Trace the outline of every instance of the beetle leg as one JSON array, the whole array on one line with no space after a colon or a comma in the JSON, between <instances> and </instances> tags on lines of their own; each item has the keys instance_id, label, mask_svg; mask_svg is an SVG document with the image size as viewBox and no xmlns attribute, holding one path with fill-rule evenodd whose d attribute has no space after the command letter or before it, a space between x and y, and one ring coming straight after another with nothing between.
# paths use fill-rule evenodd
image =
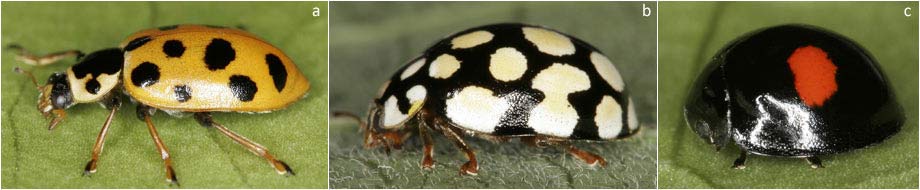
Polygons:
<instances>
[{"instance_id":1,"label":"beetle leg","mask_svg":"<svg viewBox=\"0 0 920 190\"><path fill-rule=\"evenodd\" d=\"M393 142L391 144L394 149L400 150L402 147L403 142L409 137L410 133L406 131L388 131L381 134L379 135L384 139L388 139Z\"/></svg>"},{"instance_id":2,"label":"beetle leg","mask_svg":"<svg viewBox=\"0 0 920 190\"><path fill-rule=\"evenodd\" d=\"M737 169L745 169L746 166L745 165L746 157L748 153L746 151L742 151L739 157L734 162L732 168Z\"/></svg>"},{"instance_id":3,"label":"beetle leg","mask_svg":"<svg viewBox=\"0 0 920 190\"><path fill-rule=\"evenodd\" d=\"M386 136L385 138L384 134L379 133L374 130L367 130L365 133L365 145L363 145L367 148L371 148L375 147L379 145L383 147L387 155L391 154L390 153L390 145L386 140Z\"/></svg>"},{"instance_id":4,"label":"beetle leg","mask_svg":"<svg viewBox=\"0 0 920 190\"><path fill-rule=\"evenodd\" d=\"M429 128L426 126L420 126L419 129L420 136L422 137L423 143L423 158L421 162L421 164L422 168L428 170L434 168L433 149L434 147L432 138L431 137L426 128Z\"/></svg>"},{"instance_id":5,"label":"beetle leg","mask_svg":"<svg viewBox=\"0 0 920 190\"><path fill-rule=\"evenodd\" d=\"M577 148L573 145L570 145L568 149L569 154L570 154L582 160L591 166L601 165L599 166L604 167L608 164L607 163L603 157L597 155Z\"/></svg>"},{"instance_id":6,"label":"beetle leg","mask_svg":"<svg viewBox=\"0 0 920 190\"><path fill-rule=\"evenodd\" d=\"M557 146L568 145L568 147L566 150L569 154L583 161L587 164L593 167L599 165L604 168L607 164L606 160L602 157L587 151L582 150L569 143L561 141L555 140L550 139L545 136L525 136L520 138L521 142L534 147L543 148L550 146L559 147Z\"/></svg>"},{"instance_id":7,"label":"beetle leg","mask_svg":"<svg viewBox=\"0 0 920 190\"><path fill-rule=\"evenodd\" d=\"M174 170L172 166L172 161L169 152L167 148L160 138L153 123L152 124L151 115L156 109L138 103L137 112L142 117L146 124L148 128L150 134L156 146L157 150L160 154L164 162L167 182L178 185L178 181L175 175Z\"/></svg>"},{"instance_id":8,"label":"beetle leg","mask_svg":"<svg viewBox=\"0 0 920 190\"><path fill-rule=\"evenodd\" d=\"M422 111L419 115L419 125L418 127L419 135L422 139L423 143L423 157L421 163L422 169L429 170L433 168L434 166L433 152L434 144L429 132L430 126L427 124L428 120L428 115L426 111Z\"/></svg>"},{"instance_id":9,"label":"beetle leg","mask_svg":"<svg viewBox=\"0 0 920 190\"><path fill-rule=\"evenodd\" d=\"M261 145L252 141L247 138L240 135L228 129L222 125L213 121L209 112L201 112L199 113L195 113L195 117L199 122L201 124L206 127L213 127L219 130L223 134L246 148L250 151L266 159L272 166L278 174L287 175L294 175L294 173L287 164L282 161L275 159L275 157L269 153L268 149Z\"/></svg>"},{"instance_id":10,"label":"beetle leg","mask_svg":"<svg viewBox=\"0 0 920 190\"><path fill-rule=\"evenodd\" d=\"M83 173L83 175L89 175L96 172L96 165L100 155L103 149L104 143L105 138L114 116L119 108L121 104L120 100L116 97L111 97L107 102L105 106L112 110L107 117L105 122L99 134L98 135L93 148L91 156L91 160L87 164Z\"/></svg>"},{"instance_id":11,"label":"beetle leg","mask_svg":"<svg viewBox=\"0 0 920 190\"><path fill-rule=\"evenodd\" d=\"M550 146L554 146L569 145L569 143L564 142L560 141L556 141L549 139L544 136L522 136L524 137L520 137L520 141L528 145L533 146L539 148L545 148Z\"/></svg>"},{"instance_id":12,"label":"beetle leg","mask_svg":"<svg viewBox=\"0 0 920 190\"><path fill-rule=\"evenodd\" d=\"M50 131L56 128L56 127L62 120L66 118L66 112L62 109L55 109L50 113L53 113L52 120L49 124L48 129Z\"/></svg>"},{"instance_id":13,"label":"beetle leg","mask_svg":"<svg viewBox=\"0 0 920 190\"><path fill-rule=\"evenodd\" d=\"M14 51L16 55L16 60L20 61L29 65L42 66L51 64L68 57L73 56L77 57L77 59L81 58L84 54L78 50L69 50L52 53L41 56L35 55L29 52L19 45L15 44L7 46L7 49Z\"/></svg>"},{"instance_id":14,"label":"beetle leg","mask_svg":"<svg viewBox=\"0 0 920 190\"><path fill-rule=\"evenodd\" d=\"M460 175L477 175L479 167L474 153L467 145L459 134L450 128L450 124L438 118L434 118L434 126L438 128L440 132L456 145L458 148L464 152L469 161L464 164L460 167Z\"/></svg>"},{"instance_id":15,"label":"beetle leg","mask_svg":"<svg viewBox=\"0 0 920 190\"><path fill-rule=\"evenodd\" d=\"M806 161L810 164L811 168L818 169L818 168L822 168L824 167L822 164L821 160L817 157L805 157Z\"/></svg>"}]
</instances>

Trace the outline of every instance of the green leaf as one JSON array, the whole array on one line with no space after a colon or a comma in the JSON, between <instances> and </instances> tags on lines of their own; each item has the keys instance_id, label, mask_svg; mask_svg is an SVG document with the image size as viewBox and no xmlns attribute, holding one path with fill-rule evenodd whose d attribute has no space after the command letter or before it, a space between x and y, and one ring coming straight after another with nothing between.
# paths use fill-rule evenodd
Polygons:
<instances>
[{"instance_id":1,"label":"green leaf","mask_svg":"<svg viewBox=\"0 0 920 190\"><path fill-rule=\"evenodd\" d=\"M326 2L113 2L2 2L3 45L19 44L38 54L73 49L89 52L115 46L131 33L142 29L184 23L230 26L240 25L283 50L298 64L298 68L309 78L312 85L309 95L286 109L267 114L215 113L215 120L232 130L266 147L277 158L287 162L297 175L289 177L278 175L263 158L254 155L214 129L201 127L191 118L175 118L161 112L152 117L160 136L170 151L178 178L183 188L327 188L327 58L327 18ZM67 110L68 116L54 132L46 130L47 122L36 109L37 92L26 76L12 72L18 66L34 70L41 84L51 72L62 71L76 62L72 59L40 68L34 68L14 60L13 52L4 51L2 55L2 165L2 188L166 188L164 165L144 124L135 116L135 104L126 101L117 114L110 129L98 166L98 172L90 176L81 176L85 165L90 158L91 149L108 111L92 103L77 105ZM322 16L314 18L311 14L313 7L321 8Z\"/></svg>"},{"instance_id":2,"label":"green leaf","mask_svg":"<svg viewBox=\"0 0 920 190\"><path fill-rule=\"evenodd\" d=\"M546 26L577 37L595 46L610 57L623 76L640 113L640 120L646 125L642 134L627 140L577 145L602 156L610 163L606 168L593 169L559 149L552 148L542 149L524 145L515 140L504 143L492 143L471 137L465 138L477 155L481 170L478 176L460 176L458 168L468 160L448 141L440 135L435 135L435 169L424 172L419 165L422 157L419 139L413 136L403 150L398 150L387 156L381 149L367 150L360 146L363 140L355 122L334 119L330 128L330 183L332 188L654 188L656 172L655 74L655 17L641 17L642 3L583 2L579 3L532 2L441 2L435 3L403 2L370 3L364 2L333 2L335 15L332 19L331 91L330 108L363 114L381 84L400 67L445 36L469 28L492 23L517 22ZM655 3L645 3L651 7Z\"/></svg>"},{"instance_id":3,"label":"green leaf","mask_svg":"<svg viewBox=\"0 0 920 190\"><path fill-rule=\"evenodd\" d=\"M918 24L916 16L906 18L901 11L906 7L917 7L917 2L792 2L744 3L728 2L708 3L662 2L660 25L660 70L659 75L661 131L660 138L660 188L911 188L916 189L918 182L917 90ZM756 156L748 157L747 169L741 170L730 169L732 162L740 153L736 147L717 152L696 135L686 124L682 115L683 102L692 82L704 66L721 47L737 37L760 28L788 23L802 23L823 27L853 39L873 54L890 80L908 119L901 132L883 143L867 148L836 155L823 157L825 169L812 169L801 159Z\"/></svg>"}]
</instances>

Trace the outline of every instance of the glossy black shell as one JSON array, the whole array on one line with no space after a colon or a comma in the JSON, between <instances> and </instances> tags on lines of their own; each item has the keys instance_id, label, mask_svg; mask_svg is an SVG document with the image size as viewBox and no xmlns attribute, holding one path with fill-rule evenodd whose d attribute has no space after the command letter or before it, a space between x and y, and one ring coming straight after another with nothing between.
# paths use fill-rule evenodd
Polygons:
<instances>
[{"instance_id":1,"label":"glossy black shell","mask_svg":"<svg viewBox=\"0 0 920 190\"><path fill-rule=\"evenodd\" d=\"M698 77L688 96L684 110L685 118L692 129L701 137L720 149L730 140L742 149L753 154L790 157L806 157L839 153L879 143L898 132L905 119L902 109L898 103L887 79L869 53L853 41L832 32L812 26L800 25L782 25L759 30L736 39L721 50ZM837 90L820 106L811 107L805 104L799 96L794 83L794 76L786 60L797 48L810 45L823 49L837 68L835 75Z\"/></svg>"}]
</instances>

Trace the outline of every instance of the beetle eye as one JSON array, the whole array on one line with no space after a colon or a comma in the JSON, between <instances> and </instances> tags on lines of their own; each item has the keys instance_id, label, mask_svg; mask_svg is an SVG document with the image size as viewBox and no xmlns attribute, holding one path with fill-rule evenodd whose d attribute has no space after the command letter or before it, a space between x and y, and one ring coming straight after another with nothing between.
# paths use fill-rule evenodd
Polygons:
<instances>
[{"instance_id":1,"label":"beetle eye","mask_svg":"<svg viewBox=\"0 0 920 190\"><path fill-rule=\"evenodd\" d=\"M52 98L54 106L58 108L65 107L67 103L67 99L63 96L56 96L52 97Z\"/></svg>"}]
</instances>

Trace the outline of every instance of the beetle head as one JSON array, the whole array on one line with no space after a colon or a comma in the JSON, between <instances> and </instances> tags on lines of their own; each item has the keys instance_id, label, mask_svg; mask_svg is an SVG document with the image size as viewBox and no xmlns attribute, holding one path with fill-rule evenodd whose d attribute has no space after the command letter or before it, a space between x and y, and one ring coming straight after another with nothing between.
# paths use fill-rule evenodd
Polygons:
<instances>
[{"instance_id":1,"label":"beetle head","mask_svg":"<svg viewBox=\"0 0 920 190\"><path fill-rule=\"evenodd\" d=\"M731 95L726 84L723 70L719 63L710 63L704 71L696 80L687 97L684 108L684 118L689 126L702 138L708 143L713 145L717 151L723 148L731 139L730 133L731 123L731 112L730 108L731 100ZM714 61L721 61L718 58Z\"/></svg>"},{"instance_id":2,"label":"beetle head","mask_svg":"<svg viewBox=\"0 0 920 190\"><path fill-rule=\"evenodd\" d=\"M337 111L333 112L333 116L338 117L344 117L353 119L359 123L359 130L363 131L364 135L364 142L363 144L365 148L372 148L377 146L382 145L387 153L389 153L389 143L385 139L384 129L380 127L379 120L380 116L382 113L380 104L376 104L372 103L369 107L367 114L366 120L362 121L360 116L349 112Z\"/></svg>"},{"instance_id":3,"label":"beetle head","mask_svg":"<svg viewBox=\"0 0 920 190\"><path fill-rule=\"evenodd\" d=\"M362 126L365 131L364 144L366 147L370 147L374 146L375 142L375 136L382 132L384 129L380 127L380 117L383 113L382 112L382 105L375 103L371 103L368 109L366 117L366 123Z\"/></svg>"},{"instance_id":4,"label":"beetle head","mask_svg":"<svg viewBox=\"0 0 920 190\"><path fill-rule=\"evenodd\" d=\"M39 87L40 93L40 98L38 102L38 107L39 111L46 115L50 114L51 111L57 109L64 109L68 108L74 104L72 92L71 92L69 83L67 81L67 75L60 72L56 72L51 75L44 86Z\"/></svg>"},{"instance_id":5,"label":"beetle head","mask_svg":"<svg viewBox=\"0 0 920 190\"><path fill-rule=\"evenodd\" d=\"M51 75L45 85L37 87L40 93L38 103L38 110L46 117L53 117L47 129L51 130L55 128L59 122L63 120L65 116L65 112L63 110L68 108L74 104L74 100L69 83L68 83L66 74L60 72L56 72Z\"/></svg>"}]
</instances>

